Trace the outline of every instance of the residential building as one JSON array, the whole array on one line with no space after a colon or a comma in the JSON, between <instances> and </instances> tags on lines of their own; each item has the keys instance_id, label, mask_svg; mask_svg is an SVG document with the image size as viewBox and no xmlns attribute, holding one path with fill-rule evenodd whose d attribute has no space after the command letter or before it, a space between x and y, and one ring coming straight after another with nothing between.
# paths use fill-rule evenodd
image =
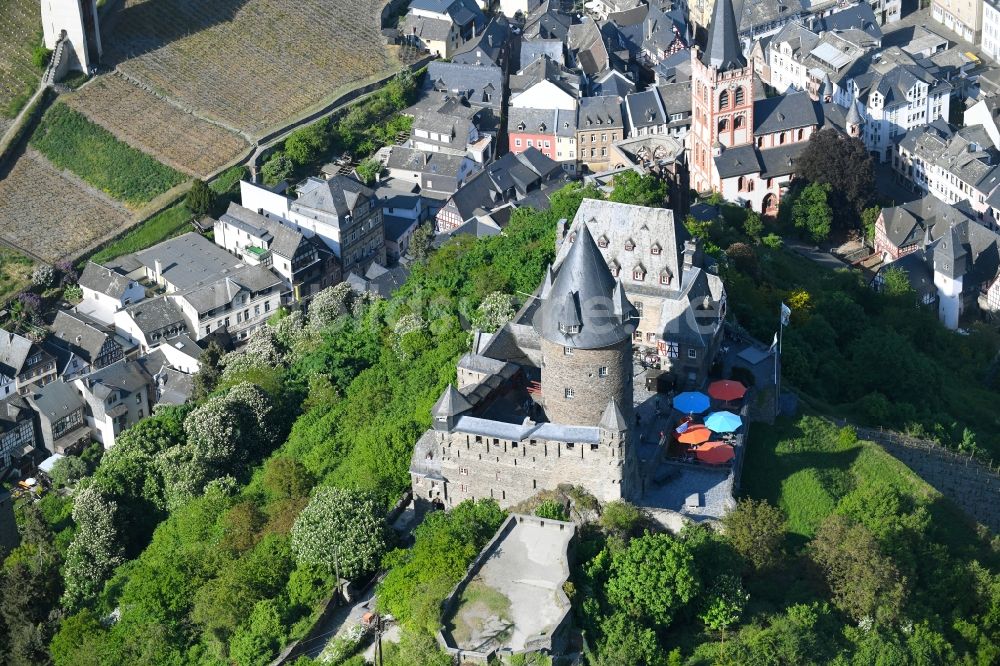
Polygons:
<instances>
[{"instance_id":1,"label":"residential building","mask_svg":"<svg viewBox=\"0 0 1000 666\"><path fill-rule=\"evenodd\" d=\"M115 312L145 298L145 289L136 281L129 278L122 272L88 261L79 278L79 283L82 293L82 302L76 307L79 311L109 326L113 322Z\"/></svg>"},{"instance_id":2,"label":"residential building","mask_svg":"<svg viewBox=\"0 0 1000 666\"><path fill-rule=\"evenodd\" d=\"M560 39L536 39L523 39L520 46L520 57L518 70L522 70L544 56L558 65L566 66L565 42Z\"/></svg>"},{"instance_id":3,"label":"residential building","mask_svg":"<svg viewBox=\"0 0 1000 666\"><path fill-rule=\"evenodd\" d=\"M984 1L980 0L931 0L931 15L933 19L958 35L963 39L974 44L980 43L982 29Z\"/></svg>"},{"instance_id":4,"label":"residential building","mask_svg":"<svg viewBox=\"0 0 1000 666\"><path fill-rule=\"evenodd\" d=\"M1000 2L997 0L983 0L982 7L982 40L981 47L986 56L990 58L995 62L1000 61Z\"/></svg>"},{"instance_id":5,"label":"residential building","mask_svg":"<svg viewBox=\"0 0 1000 666\"><path fill-rule=\"evenodd\" d=\"M471 104L467 96L447 92L438 94L433 91L425 94L419 102L406 111L414 118L407 147L428 152L438 152L467 157L477 164L486 164L493 160L495 156L499 114L493 109Z\"/></svg>"},{"instance_id":6,"label":"residential building","mask_svg":"<svg viewBox=\"0 0 1000 666\"><path fill-rule=\"evenodd\" d=\"M683 141L690 129L692 120L692 108L691 81L663 84L656 87L667 121L664 134L671 136Z\"/></svg>"},{"instance_id":7,"label":"residential building","mask_svg":"<svg viewBox=\"0 0 1000 666\"><path fill-rule=\"evenodd\" d=\"M66 381L102 368L110 364L125 358L126 354L135 351L135 345L116 333L113 328L77 311L59 310L50 328L52 334L46 341L46 347L58 360L59 377Z\"/></svg>"},{"instance_id":8,"label":"residential building","mask_svg":"<svg viewBox=\"0 0 1000 666\"><path fill-rule=\"evenodd\" d=\"M576 123L576 142L579 147L579 162L583 168L591 172L598 172L606 170L611 166L611 152L613 144L625 137L625 130L621 99L615 96L581 98Z\"/></svg>"},{"instance_id":9,"label":"residential building","mask_svg":"<svg viewBox=\"0 0 1000 666\"><path fill-rule=\"evenodd\" d=\"M880 213L875 225L874 249L884 262L893 262L908 254L925 250L949 232L952 226L969 219L968 215L959 208L948 205L933 195L926 195L917 200L893 207L883 208Z\"/></svg>"},{"instance_id":10,"label":"residential building","mask_svg":"<svg viewBox=\"0 0 1000 666\"><path fill-rule=\"evenodd\" d=\"M0 400L0 474L12 466L17 466L22 459L31 455L34 451L37 443L34 413L24 398L16 394L12 394Z\"/></svg>"},{"instance_id":11,"label":"residential building","mask_svg":"<svg viewBox=\"0 0 1000 666\"><path fill-rule=\"evenodd\" d=\"M882 162L891 160L897 142L908 130L924 126L939 118L948 119L952 87L947 81L940 80L906 53L896 47L891 47L874 56L859 61L839 78L834 80L835 85L833 102L845 108L857 100L864 124L864 130L861 137L867 148Z\"/></svg>"},{"instance_id":12,"label":"residential building","mask_svg":"<svg viewBox=\"0 0 1000 666\"><path fill-rule=\"evenodd\" d=\"M656 88L651 88L644 91L630 94L625 97L625 115L628 125L628 134L630 138L655 134L663 134L667 133L670 121L663 106L662 100Z\"/></svg>"},{"instance_id":13,"label":"residential building","mask_svg":"<svg viewBox=\"0 0 1000 666\"><path fill-rule=\"evenodd\" d=\"M131 342L138 345L142 354L147 354L152 350L162 345L173 344L175 340L191 335L198 336L198 329L189 330L189 326L179 305L171 298L161 295L130 306L115 313L114 325L117 331Z\"/></svg>"},{"instance_id":14,"label":"residential building","mask_svg":"<svg viewBox=\"0 0 1000 666\"><path fill-rule=\"evenodd\" d=\"M434 61L428 64L424 87L425 95L432 92L439 93L439 97L445 94L464 100L468 105L481 109L491 109L495 117L501 117L503 108L505 73L502 68L492 65L481 65Z\"/></svg>"},{"instance_id":15,"label":"residential building","mask_svg":"<svg viewBox=\"0 0 1000 666\"><path fill-rule=\"evenodd\" d=\"M519 154L530 148L534 148L550 159L554 159L556 154L556 134L558 126L557 109L542 109L511 107L509 111L508 124L508 144L512 153Z\"/></svg>"},{"instance_id":16,"label":"residential building","mask_svg":"<svg viewBox=\"0 0 1000 666\"><path fill-rule=\"evenodd\" d=\"M412 45L444 58L449 58L464 44L475 36L486 24L485 16L479 6L472 0L412 0L400 28L400 35Z\"/></svg>"},{"instance_id":17,"label":"residential building","mask_svg":"<svg viewBox=\"0 0 1000 666\"><path fill-rule=\"evenodd\" d=\"M0 329L0 389L3 397L16 392L24 396L35 388L53 382L57 375L56 358L42 346L30 339L12 332Z\"/></svg>"},{"instance_id":18,"label":"residential building","mask_svg":"<svg viewBox=\"0 0 1000 666\"><path fill-rule=\"evenodd\" d=\"M328 180L310 178L300 187L295 200L245 181L241 182L242 205L261 214L266 212L277 218L289 221L295 230L307 237L318 236L333 252L340 261L342 275L358 268L362 270L373 262L384 263L385 259L382 209L376 200L372 189L348 176L337 175Z\"/></svg>"},{"instance_id":19,"label":"residential building","mask_svg":"<svg viewBox=\"0 0 1000 666\"><path fill-rule=\"evenodd\" d=\"M1000 95L992 95L990 96L981 96L977 102L965 110L963 121L966 126L980 126L988 135L993 147L1000 149Z\"/></svg>"},{"instance_id":20,"label":"residential building","mask_svg":"<svg viewBox=\"0 0 1000 666\"><path fill-rule=\"evenodd\" d=\"M537 8L529 13L524 22L522 34L525 40L540 38L545 39L557 39L564 42L567 38L570 26L573 22L573 17L560 11L560 3L554 0L543 0Z\"/></svg>"},{"instance_id":21,"label":"residential building","mask_svg":"<svg viewBox=\"0 0 1000 666\"><path fill-rule=\"evenodd\" d=\"M454 193L436 215L436 229L439 233L453 230L475 217L487 214L493 210L510 203L529 202L537 208L547 207L546 192L556 189L566 182L566 173L558 163L548 158L535 148L529 148L521 153L508 153L489 166Z\"/></svg>"},{"instance_id":22,"label":"residential building","mask_svg":"<svg viewBox=\"0 0 1000 666\"><path fill-rule=\"evenodd\" d=\"M449 386L432 409L433 426L417 442L411 462L411 482L418 511L433 505L448 508L468 499L494 498L502 507L509 507L562 483L575 484L603 502L637 497L641 492L641 474L632 437L633 391L632 339L637 313L621 286L612 276L587 228L582 229L561 262L549 270L542 286L513 320L484 342L480 335L476 348L459 362L459 373L470 381L458 388Z\"/></svg>"},{"instance_id":23,"label":"residential building","mask_svg":"<svg viewBox=\"0 0 1000 666\"><path fill-rule=\"evenodd\" d=\"M42 387L36 387L34 392L25 396L28 403L37 415L40 440L46 450L50 453L63 455L80 451L91 439L92 432L85 422L84 410L85 404L79 393L70 384L60 381L54 381Z\"/></svg>"},{"instance_id":24,"label":"residential building","mask_svg":"<svg viewBox=\"0 0 1000 666\"><path fill-rule=\"evenodd\" d=\"M994 148L987 132L982 126L969 126L959 129L939 118L928 125L912 129L900 140L892 163L894 169L916 189L931 194L949 205L967 201L976 214L983 214L989 206L986 200L1000 185L1000 153Z\"/></svg>"},{"instance_id":25,"label":"residential building","mask_svg":"<svg viewBox=\"0 0 1000 666\"><path fill-rule=\"evenodd\" d=\"M779 94L793 90L809 92L814 99L828 102L833 93L831 79L839 79L857 60L879 48L879 42L861 30L832 31L819 34L808 29L799 21L787 23L779 32L769 39L765 51L768 76L767 81Z\"/></svg>"},{"instance_id":26,"label":"residential building","mask_svg":"<svg viewBox=\"0 0 1000 666\"><path fill-rule=\"evenodd\" d=\"M515 38L510 22L502 16L496 16L491 19L484 30L480 31L457 50L451 60L456 63L482 66L491 65L498 67L506 73L510 65Z\"/></svg>"},{"instance_id":27,"label":"residential building","mask_svg":"<svg viewBox=\"0 0 1000 666\"><path fill-rule=\"evenodd\" d=\"M596 241L600 253L611 274L623 287L638 316L631 344L646 357L674 374L682 384L698 387L704 382L721 341L726 313L726 292L712 262L706 258L671 210L585 199L569 227L557 229L557 264L572 251L573 241L586 228Z\"/></svg>"},{"instance_id":28,"label":"residential building","mask_svg":"<svg viewBox=\"0 0 1000 666\"><path fill-rule=\"evenodd\" d=\"M409 182L394 178L389 178L377 187L376 196L382 204L387 260L391 263L396 262L408 252L410 241L419 224L427 218L427 211L419 192L419 187Z\"/></svg>"},{"instance_id":29,"label":"residential building","mask_svg":"<svg viewBox=\"0 0 1000 666\"><path fill-rule=\"evenodd\" d=\"M803 92L758 100L754 98L754 72L744 55L736 31L736 23L731 0L717 0L705 51L695 48L692 52L692 127L688 137L691 153L691 186L698 192L717 191L727 200L741 202L767 215L776 215L782 193L793 176L795 161L820 123L818 110L808 94Z\"/></svg>"},{"instance_id":30,"label":"residential building","mask_svg":"<svg viewBox=\"0 0 1000 666\"><path fill-rule=\"evenodd\" d=\"M151 413L151 405L148 378L137 361L123 359L87 375L75 379L73 384L80 393L86 405L84 417L86 425L90 428L94 439L108 449L113 448L117 436L124 430L134 425Z\"/></svg>"},{"instance_id":31,"label":"residential building","mask_svg":"<svg viewBox=\"0 0 1000 666\"><path fill-rule=\"evenodd\" d=\"M579 99L583 93L584 88L583 77L543 55L510 77L511 100L508 111L512 108L537 109L560 109L575 112Z\"/></svg>"},{"instance_id":32,"label":"residential building","mask_svg":"<svg viewBox=\"0 0 1000 666\"><path fill-rule=\"evenodd\" d=\"M519 15L523 17L535 10L542 4L540 0L500 0L499 5L500 12L505 16L509 18L513 18Z\"/></svg>"},{"instance_id":33,"label":"residential building","mask_svg":"<svg viewBox=\"0 0 1000 666\"><path fill-rule=\"evenodd\" d=\"M626 75L615 69L610 69L590 79L590 95L595 97L608 96L616 96L623 99L628 95L636 91L636 83Z\"/></svg>"},{"instance_id":34,"label":"residential building","mask_svg":"<svg viewBox=\"0 0 1000 666\"><path fill-rule=\"evenodd\" d=\"M261 266L269 268L283 280L282 304L286 305L306 299L325 288L342 281L339 262L330 249L316 236L308 237L296 230L289 220L279 219L266 212L261 214L232 202L226 212L215 222L213 237L215 243L250 266Z\"/></svg>"}]
</instances>

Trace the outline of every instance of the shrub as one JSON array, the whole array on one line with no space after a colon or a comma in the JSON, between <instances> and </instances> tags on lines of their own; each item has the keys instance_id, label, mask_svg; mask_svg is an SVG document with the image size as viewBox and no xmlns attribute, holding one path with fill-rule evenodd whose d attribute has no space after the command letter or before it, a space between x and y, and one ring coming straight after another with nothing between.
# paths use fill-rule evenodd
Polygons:
<instances>
[{"instance_id":1,"label":"shrub","mask_svg":"<svg viewBox=\"0 0 1000 666\"><path fill-rule=\"evenodd\" d=\"M211 212L215 206L216 196L215 192L201 179L194 179L192 186L185 198L185 202L190 211L196 215L205 215Z\"/></svg>"},{"instance_id":2,"label":"shrub","mask_svg":"<svg viewBox=\"0 0 1000 666\"><path fill-rule=\"evenodd\" d=\"M567 521L569 518L564 505L555 500L548 499L541 502L535 510L534 515L538 517L554 520Z\"/></svg>"}]
</instances>

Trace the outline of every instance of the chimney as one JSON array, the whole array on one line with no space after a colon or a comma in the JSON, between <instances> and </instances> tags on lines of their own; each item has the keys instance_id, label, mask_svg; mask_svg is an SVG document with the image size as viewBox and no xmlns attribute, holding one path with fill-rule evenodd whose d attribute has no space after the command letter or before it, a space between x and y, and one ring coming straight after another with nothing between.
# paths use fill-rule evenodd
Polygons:
<instances>
[{"instance_id":1,"label":"chimney","mask_svg":"<svg viewBox=\"0 0 1000 666\"><path fill-rule=\"evenodd\" d=\"M154 278L158 281L162 276L162 264L161 260L157 259L154 262L154 269L155 273Z\"/></svg>"},{"instance_id":2,"label":"chimney","mask_svg":"<svg viewBox=\"0 0 1000 666\"><path fill-rule=\"evenodd\" d=\"M683 267L686 269L692 267L700 266L701 261L699 244L696 238L684 241L683 260Z\"/></svg>"},{"instance_id":3,"label":"chimney","mask_svg":"<svg viewBox=\"0 0 1000 666\"><path fill-rule=\"evenodd\" d=\"M567 231L567 218L560 218L557 223L557 243L561 245L562 242L565 238Z\"/></svg>"}]
</instances>

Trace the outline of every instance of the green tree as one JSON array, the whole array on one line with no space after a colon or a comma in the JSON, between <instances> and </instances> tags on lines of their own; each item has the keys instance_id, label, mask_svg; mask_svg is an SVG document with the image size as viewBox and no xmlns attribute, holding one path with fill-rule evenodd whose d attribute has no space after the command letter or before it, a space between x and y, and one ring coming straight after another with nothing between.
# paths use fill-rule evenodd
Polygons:
<instances>
[{"instance_id":1,"label":"green tree","mask_svg":"<svg viewBox=\"0 0 1000 666\"><path fill-rule=\"evenodd\" d=\"M827 200L830 186L817 183L809 183L795 198L792 207L792 217L795 227L803 231L807 237L815 243L820 243L826 240L830 234L833 212Z\"/></svg>"},{"instance_id":2,"label":"green tree","mask_svg":"<svg viewBox=\"0 0 1000 666\"><path fill-rule=\"evenodd\" d=\"M327 150L329 143L329 138L327 134L329 127L329 118L324 118L310 125L297 129L289 135L284 144L284 153L296 167L301 167L309 165L317 160L323 152Z\"/></svg>"},{"instance_id":3,"label":"green tree","mask_svg":"<svg viewBox=\"0 0 1000 666\"><path fill-rule=\"evenodd\" d=\"M416 228L410 240L408 251L409 256L418 261L425 259L428 255L435 234L432 223L421 223Z\"/></svg>"},{"instance_id":4,"label":"green tree","mask_svg":"<svg viewBox=\"0 0 1000 666\"><path fill-rule=\"evenodd\" d=\"M495 332L515 316L513 296L500 292L492 292L485 297L480 305L472 322L474 327L490 333Z\"/></svg>"},{"instance_id":5,"label":"green tree","mask_svg":"<svg viewBox=\"0 0 1000 666\"><path fill-rule=\"evenodd\" d=\"M700 590L700 582L694 557L687 543L665 534L648 534L632 540L626 548L615 553L612 561L611 574L606 587L609 601L634 617L643 618L658 625L667 626L681 608L696 597Z\"/></svg>"},{"instance_id":6,"label":"green tree","mask_svg":"<svg viewBox=\"0 0 1000 666\"><path fill-rule=\"evenodd\" d=\"M598 644L595 666L618 666L626 664L633 666L667 666L667 655L657 640L656 632L626 613L617 611L601 623L602 638Z\"/></svg>"},{"instance_id":7,"label":"green tree","mask_svg":"<svg viewBox=\"0 0 1000 666\"><path fill-rule=\"evenodd\" d=\"M874 163L867 149L859 139L847 136L834 128L827 128L813 134L796 163L796 175L811 182L829 186L835 196L843 198L843 210L838 210L838 219L846 218L856 220L874 196Z\"/></svg>"},{"instance_id":8,"label":"green tree","mask_svg":"<svg viewBox=\"0 0 1000 666\"><path fill-rule=\"evenodd\" d=\"M874 241L877 220L881 214L881 208L877 206L873 206L863 210L861 214L862 227L865 241L871 245Z\"/></svg>"},{"instance_id":9,"label":"green tree","mask_svg":"<svg viewBox=\"0 0 1000 666\"><path fill-rule=\"evenodd\" d=\"M746 216L743 224L743 228L748 237L756 243L760 243L764 229L764 225L761 216L755 210L747 209Z\"/></svg>"},{"instance_id":10,"label":"green tree","mask_svg":"<svg viewBox=\"0 0 1000 666\"><path fill-rule=\"evenodd\" d=\"M915 296L914 290L910 282L909 276L904 269L897 266L890 265L880 272L883 280L881 290L885 295L896 298L910 297L911 298Z\"/></svg>"},{"instance_id":11,"label":"green tree","mask_svg":"<svg viewBox=\"0 0 1000 666\"><path fill-rule=\"evenodd\" d=\"M309 503L296 520L292 532L292 546L299 565L317 566L331 572L337 571L343 579L352 580L375 569L385 551L387 541L382 508L372 493L322 486L314 494Z\"/></svg>"},{"instance_id":12,"label":"green tree","mask_svg":"<svg viewBox=\"0 0 1000 666\"><path fill-rule=\"evenodd\" d=\"M371 185L377 181L382 169L381 164L378 160L369 157L363 160L356 168L356 172L360 181L366 184Z\"/></svg>"},{"instance_id":13,"label":"green tree","mask_svg":"<svg viewBox=\"0 0 1000 666\"><path fill-rule=\"evenodd\" d=\"M642 206L662 207L666 202L668 191L666 183L656 175L650 174L639 174L632 170L628 170L616 175L613 180L613 190L608 200L615 202L632 204Z\"/></svg>"},{"instance_id":14,"label":"green tree","mask_svg":"<svg viewBox=\"0 0 1000 666\"><path fill-rule=\"evenodd\" d=\"M70 609L77 609L83 604L92 601L101 590L105 581L110 577L115 567L124 561L122 543L116 525L117 503L104 497L97 487L88 487L76 493L72 517L79 528L67 553L64 574L66 590L63 596L63 604Z\"/></svg>"},{"instance_id":15,"label":"green tree","mask_svg":"<svg viewBox=\"0 0 1000 666\"><path fill-rule=\"evenodd\" d=\"M727 539L737 551L758 571L770 569L781 561L783 544L785 539L785 518L783 513L765 500L743 499L738 502L736 508L723 517L722 524Z\"/></svg>"},{"instance_id":16,"label":"green tree","mask_svg":"<svg viewBox=\"0 0 1000 666\"><path fill-rule=\"evenodd\" d=\"M315 482L314 476L300 461L289 456L278 456L268 459L264 466L263 484L269 495L274 498L281 499L291 499L307 497Z\"/></svg>"},{"instance_id":17,"label":"green tree","mask_svg":"<svg viewBox=\"0 0 1000 666\"><path fill-rule=\"evenodd\" d=\"M216 341L212 340L206 346L199 360L200 366L198 373L194 376L193 385L193 399L197 401L205 400L214 390L221 376L221 360L224 355L224 351Z\"/></svg>"},{"instance_id":18,"label":"green tree","mask_svg":"<svg viewBox=\"0 0 1000 666\"><path fill-rule=\"evenodd\" d=\"M731 574L721 574L713 582L709 589L701 611L698 617L710 630L724 632L739 621L745 609L749 596L743 588L739 578Z\"/></svg>"},{"instance_id":19,"label":"green tree","mask_svg":"<svg viewBox=\"0 0 1000 666\"><path fill-rule=\"evenodd\" d=\"M539 517L554 520L565 521L570 520L565 507L562 503L555 500L548 499L541 502L534 510L534 515Z\"/></svg>"},{"instance_id":20,"label":"green tree","mask_svg":"<svg viewBox=\"0 0 1000 666\"><path fill-rule=\"evenodd\" d=\"M185 198L185 203L192 213L199 216L208 214L214 209L216 201L216 194L202 179L195 179Z\"/></svg>"},{"instance_id":21,"label":"green tree","mask_svg":"<svg viewBox=\"0 0 1000 666\"><path fill-rule=\"evenodd\" d=\"M276 600L267 599L256 603L246 624L237 629L230 642L230 657L240 666L266 666L281 646L281 642L285 636L281 612Z\"/></svg>"},{"instance_id":22,"label":"green tree","mask_svg":"<svg viewBox=\"0 0 1000 666\"><path fill-rule=\"evenodd\" d=\"M87 464L78 456L69 455L57 460L52 467L50 475L53 484L57 487L65 487L71 485L85 476L88 472Z\"/></svg>"},{"instance_id":23,"label":"green tree","mask_svg":"<svg viewBox=\"0 0 1000 666\"><path fill-rule=\"evenodd\" d=\"M642 510L625 500L615 500L604 505L601 512L600 523L603 529L610 534L626 539L638 534L647 523L647 519Z\"/></svg>"},{"instance_id":24,"label":"green tree","mask_svg":"<svg viewBox=\"0 0 1000 666\"><path fill-rule=\"evenodd\" d=\"M97 666L101 663L100 644L105 637L106 631L96 615L89 609L84 609L80 612L63 619L57 632L53 637L49 647L49 651L55 666Z\"/></svg>"},{"instance_id":25,"label":"green tree","mask_svg":"<svg viewBox=\"0 0 1000 666\"><path fill-rule=\"evenodd\" d=\"M292 174L295 166L290 158L284 152L278 151L271 155L261 168L261 176L265 185L271 186L289 178Z\"/></svg>"},{"instance_id":26,"label":"green tree","mask_svg":"<svg viewBox=\"0 0 1000 666\"><path fill-rule=\"evenodd\" d=\"M863 525L851 524L845 517L832 513L822 523L810 545L810 555L824 572L836 605L856 620L867 618L880 622L893 622L901 613L906 593L905 580L900 575L894 563L884 555L875 537Z\"/></svg>"}]
</instances>

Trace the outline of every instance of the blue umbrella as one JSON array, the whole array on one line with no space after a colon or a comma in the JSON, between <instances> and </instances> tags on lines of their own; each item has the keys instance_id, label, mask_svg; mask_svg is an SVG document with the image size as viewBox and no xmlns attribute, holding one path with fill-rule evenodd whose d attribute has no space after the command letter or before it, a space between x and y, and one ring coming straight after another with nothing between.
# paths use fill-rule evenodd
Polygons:
<instances>
[{"instance_id":1,"label":"blue umbrella","mask_svg":"<svg viewBox=\"0 0 1000 666\"><path fill-rule=\"evenodd\" d=\"M709 397L703 393L699 392L683 392L674 397L672 404L675 409L680 412L689 414L702 413L708 410L710 403Z\"/></svg>"},{"instance_id":2,"label":"blue umbrella","mask_svg":"<svg viewBox=\"0 0 1000 666\"><path fill-rule=\"evenodd\" d=\"M718 433L724 433L733 432L740 428L742 424L742 420L740 416L728 411L721 411L710 414L705 420L705 426L711 430Z\"/></svg>"}]
</instances>

